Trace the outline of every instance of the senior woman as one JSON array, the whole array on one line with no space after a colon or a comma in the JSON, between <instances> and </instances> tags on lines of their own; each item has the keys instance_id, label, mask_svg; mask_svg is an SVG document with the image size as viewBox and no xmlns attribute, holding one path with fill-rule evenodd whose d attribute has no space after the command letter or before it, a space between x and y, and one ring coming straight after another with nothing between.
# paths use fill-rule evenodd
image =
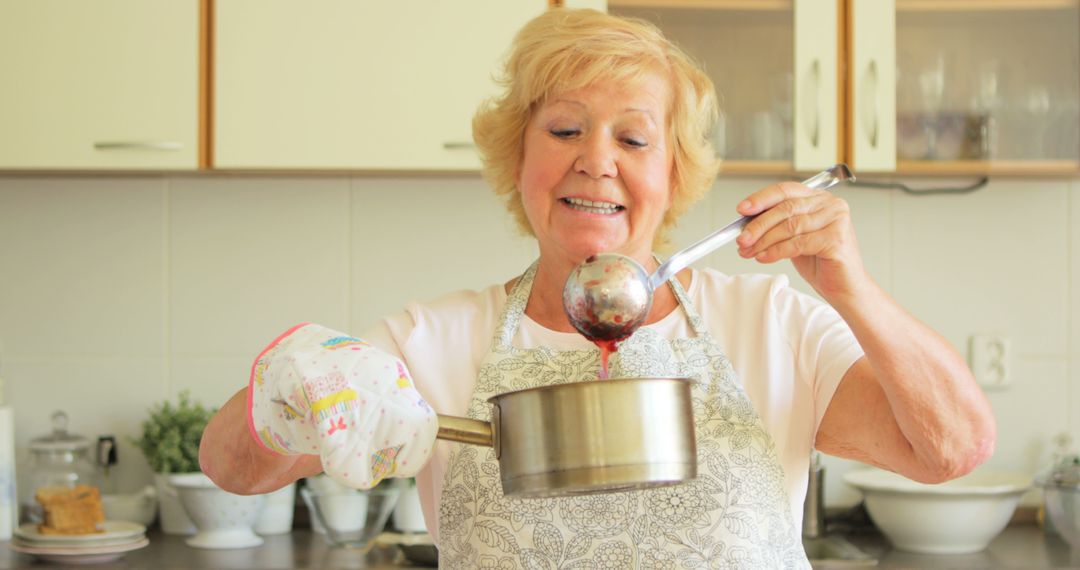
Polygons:
<instances>
[{"instance_id":1,"label":"senior woman","mask_svg":"<svg viewBox=\"0 0 1080 570\"><path fill-rule=\"evenodd\" d=\"M474 137L484 160L486 178L540 248L537 262L507 283L409 306L357 339L321 332L322 347L350 346L356 353L336 352L334 358L375 358L371 373L338 374L332 409L324 406L325 378L276 391L285 399L252 395L272 383L275 366L294 366L280 377L303 376L304 339L277 344L256 363L252 384L225 404L206 429L201 451L203 469L223 488L240 493L266 492L323 470L353 486L371 486L383 477L416 474L424 510L444 567L674 567L808 568L798 532L811 448L895 471L918 481L939 482L967 473L992 454L996 434L991 409L961 358L941 337L909 315L874 282L863 267L847 205L841 198L794 183L775 184L752 193L736 207L742 215L760 214L737 240L740 256L768 263L789 259L825 303L791 289L784 277L724 274L714 270L684 270L657 292L646 325L625 341L612 362L613 376L692 376L700 475L692 482L661 488L554 499L511 499L503 496L492 450L434 441L432 409L440 413L489 419L489 396L527 386L598 379L599 350L573 330L563 310L561 291L571 269L596 252L620 252L655 270L654 247L664 242L664 233L713 183L717 165L706 135L717 112L713 86L705 74L651 25L587 10L552 9L521 29L506 62L504 93L481 108L474 120ZM402 405L365 409L358 403L335 421L344 393L365 394L382 377L397 377L407 394ZM283 421L259 419L260 410L277 405ZM347 445L329 443L343 432L357 438Z\"/></svg>"}]
</instances>

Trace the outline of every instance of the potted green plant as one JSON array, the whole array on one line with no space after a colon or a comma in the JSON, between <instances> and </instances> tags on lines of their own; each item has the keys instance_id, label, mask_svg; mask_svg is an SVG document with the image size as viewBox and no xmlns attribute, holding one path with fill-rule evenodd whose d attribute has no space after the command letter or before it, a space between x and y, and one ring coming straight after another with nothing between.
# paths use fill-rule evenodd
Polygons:
<instances>
[{"instance_id":1,"label":"potted green plant","mask_svg":"<svg viewBox=\"0 0 1080 570\"><path fill-rule=\"evenodd\" d=\"M192 400L188 391L181 391L178 396L178 403L174 404L168 401L161 402L151 407L149 416L141 425L141 437L131 440L143 453L155 474L155 483L159 500L159 511L161 527L166 534L194 534L196 527L184 510L168 482L168 474L200 472L198 457L199 446L203 431L215 410L206 408L202 404Z\"/></svg>"}]
</instances>

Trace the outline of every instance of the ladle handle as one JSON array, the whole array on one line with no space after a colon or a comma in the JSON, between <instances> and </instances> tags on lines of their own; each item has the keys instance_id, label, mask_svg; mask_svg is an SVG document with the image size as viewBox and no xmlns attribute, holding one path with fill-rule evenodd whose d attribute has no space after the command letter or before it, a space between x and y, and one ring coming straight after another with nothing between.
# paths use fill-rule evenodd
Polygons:
<instances>
[{"instance_id":1,"label":"ladle handle","mask_svg":"<svg viewBox=\"0 0 1080 570\"><path fill-rule=\"evenodd\" d=\"M467 418L438 414L438 420L439 426L437 434L437 438L456 442L489 447L493 447L493 438L492 425L488 422Z\"/></svg>"},{"instance_id":2,"label":"ladle handle","mask_svg":"<svg viewBox=\"0 0 1080 570\"><path fill-rule=\"evenodd\" d=\"M650 289L654 290L665 283L677 273L691 264L714 250L736 238L749 221L753 220L758 215L741 217L693 244L673 254L669 259L659 266L649 279ZM854 180L854 176L846 164L838 163L832 167L818 173L802 182L806 186L813 189L828 189L845 180Z\"/></svg>"}]
</instances>

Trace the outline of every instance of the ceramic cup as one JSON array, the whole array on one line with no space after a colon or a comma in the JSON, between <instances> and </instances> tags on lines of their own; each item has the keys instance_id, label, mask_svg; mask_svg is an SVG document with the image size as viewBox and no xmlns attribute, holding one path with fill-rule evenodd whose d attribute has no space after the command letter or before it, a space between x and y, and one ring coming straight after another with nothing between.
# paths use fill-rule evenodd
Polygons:
<instances>
[{"instance_id":1,"label":"ceramic cup","mask_svg":"<svg viewBox=\"0 0 1080 570\"><path fill-rule=\"evenodd\" d=\"M157 493L154 486L148 485L138 492L126 494L106 494L101 497L106 520L116 520L134 522L148 527L154 520L158 507Z\"/></svg>"},{"instance_id":2,"label":"ceramic cup","mask_svg":"<svg viewBox=\"0 0 1080 570\"><path fill-rule=\"evenodd\" d=\"M295 500L296 483L294 483L275 491L267 494L263 508L254 525L254 531L260 535L272 535L288 533L292 528Z\"/></svg>"}]
</instances>

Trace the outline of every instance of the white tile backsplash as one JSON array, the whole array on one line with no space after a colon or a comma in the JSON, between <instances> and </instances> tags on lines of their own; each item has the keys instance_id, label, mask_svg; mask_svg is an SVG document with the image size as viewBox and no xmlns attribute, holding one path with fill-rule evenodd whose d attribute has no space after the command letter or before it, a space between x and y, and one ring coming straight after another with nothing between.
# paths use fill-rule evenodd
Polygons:
<instances>
[{"instance_id":1,"label":"white tile backsplash","mask_svg":"<svg viewBox=\"0 0 1080 570\"><path fill-rule=\"evenodd\" d=\"M186 388L207 405L218 406L246 382L252 357L273 337L295 322L314 321L359 334L380 316L399 311L407 301L428 299L457 288L477 288L518 275L537 254L532 240L520 236L506 210L478 176L410 177L170 175L166 176L0 176L0 375L6 379L4 400L16 404L17 440L23 454L28 439L46 432L49 412L60 407L72 414L72 428L85 435L134 435L149 406ZM1072 278L1080 261L1080 186L1076 181L1001 179L969 195L912 197L893 190L848 188L835 191L849 201L867 270L911 312L940 331L966 355L968 336L984 332L1002 333L1013 342L1013 386L990 394L999 422L999 440L992 466L1032 471L1045 462L1052 436L1065 429L1079 439L1080 373L1072 364L1080 354L1080 289ZM736 218L735 203L772 179L739 178L719 181L712 195L685 216L671 238L675 247L687 245ZM758 271L787 273L796 287L810 291L787 262L766 266L740 259L730 245L701 262L729 272ZM115 481L132 490L148 480L148 467L124 439ZM829 458L826 501L847 505L859 499L839 478L853 463ZM948 180L916 180L912 185L958 184Z\"/></svg>"},{"instance_id":2,"label":"white tile backsplash","mask_svg":"<svg viewBox=\"0 0 1080 570\"><path fill-rule=\"evenodd\" d=\"M973 333L1000 333L1011 339L1014 353L1019 359L1035 355L1062 358L1066 355L1070 215L1067 206L1069 184L1065 181L1035 182L1005 179L992 181L986 188L970 194L917 197L899 194L893 201L894 295L911 313L931 325L962 350ZM946 186L950 181L935 181Z\"/></svg>"},{"instance_id":3,"label":"white tile backsplash","mask_svg":"<svg viewBox=\"0 0 1080 570\"><path fill-rule=\"evenodd\" d=\"M316 321L330 327L346 327L348 316L349 263L349 178L290 178L190 177L171 181L169 208L169 242L170 333L172 353L179 355L252 355L293 324Z\"/></svg>"},{"instance_id":4,"label":"white tile backsplash","mask_svg":"<svg viewBox=\"0 0 1080 570\"><path fill-rule=\"evenodd\" d=\"M165 251L162 224L165 195L165 178L80 179L56 178L0 178L0 332L5 350L13 354L163 355L163 348Z\"/></svg>"},{"instance_id":5,"label":"white tile backsplash","mask_svg":"<svg viewBox=\"0 0 1080 570\"><path fill-rule=\"evenodd\" d=\"M354 179L352 192L351 281L352 328L359 335L382 317L400 312L408 301L428 300L455 290L481 288L506 281L524 271L538 255L534 240L521 236L503 204L477 175L468 177L393 179L386 178Z\"/></svg>"},{"instance_id":6,"label":"white tile backsplash","mask_svg":"<svg viewBox=\"0 0 1080 570\"><path fill-rule=\"evenodd\" d=\"M68 432L96 441L99 435L113 435L117 438L119 466L111 470L109 480L114 490L133 490L149 483L150 471L142 456L129 439L141 433L141 424L151 404L166 398L164 359L130 354L102 357L71 354L56 354L41 358L8 357L3 361L4 391L5 402L13 405L16 413L17 467L21 477L26 477L30 463L27 445L30 440L52 433L51 416L57 410L65 411L69 419ZM20 491L29 488L22 484Z\"/></svg>"}]
</instances>

